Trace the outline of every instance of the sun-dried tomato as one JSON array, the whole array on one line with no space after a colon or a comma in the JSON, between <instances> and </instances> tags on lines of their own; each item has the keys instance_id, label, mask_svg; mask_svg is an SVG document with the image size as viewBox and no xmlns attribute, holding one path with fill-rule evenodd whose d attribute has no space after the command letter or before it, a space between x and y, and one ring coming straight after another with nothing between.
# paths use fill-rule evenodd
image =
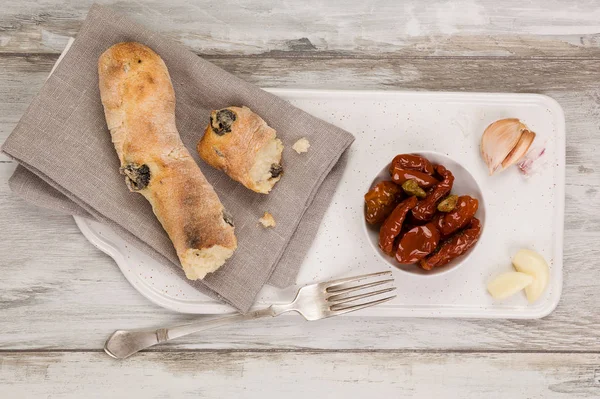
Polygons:
<instances>
[{"instance_id":1,"label":"sun-dried tomato","mask_svg":"<svg viewBox=\"0 0 600 399\"><path fill-rule=\"evenodd\" d=\"M399 243L396 255L396 260L402 264L412 264L422 259L434 251L438 245L440 234L434 223L427 223L429 224L415 227L403 235Z\"/></svg>"},{"instance_id":2,"label":"sun-dried tomato","mask_svg":"<svg viewBox=\"0 0 600 399\"><path fill-rule=\"evenodd\" d=\"M395 239L401 232L403 223L407 213L411 209L417 204L417 198L413 196L406 199L396 206L396 207L391 214L385 221L380 229L379 242L379 246L387 255L393 255L394 243Z\"/></svg>"},{"instance_id":3,"label":"sun-dried tomato","mask_svg":"<svg viewBox=\"0 0 600 399\"><path fill-rule=\"evenodd\" d=\"M391 175L394 168L405 169L420 171L433 176L434 170L433 166L430 161L421 156L413 154L400 154L395 157L391 164L390 171Z\"/></svg>"},{"instance_id":4,"label":"sun-dried tomato","mask_svg":"<svg viewBox=\"0 0 600 399\"><path fill-rule=\"evenodd\" d=\"M444 216L441 223L442 227L442 235L447 236L460 229L464 228L474 216L478 208L478 200L467 195L459 197L455 209Z\"/></svg>"},{"instance_id":5,"label":"sun-dried tomato","mask_svg":"<svg viewBox=\"0 0 600 399\"><path fill-rule=\"evenodd\" d=\"M399 168L400 167L393 167L390 171L391 176L393 181L397 184L401 185L405 182L409 180L415 180L421 188L429 188L434 186L440 182L430 175L423 172Z\"/></svg>"},{"instance_id":6,"label":"sun-dried tomato","mask_svg":"<svg viewBox=\"0 0 600 399\"><path fill-rule=\"evenodd\" d=\"M392 181L383 181L376 184L364 197L366 206L365 215L366 221L370 224L378 224L384 221L389 216L403 196L401 188Z\"/></svg>"},{"instance_id":7,"label":"sun-dried tomato","mask_svg":"<svg viewBox=\"0 0 600 399\"><path fill-rule=\"evenodd\" d=\"M441 233L442 229L442 223L444 215L443 213L438 213L440 212L436 213L435 214L430 223L433 223L436 227L442 236L443 238L443 234Z\"/></svg>"},{"instance_id":8,"label":"sun-dried tomato","mask_svg":"<svg viewBox=\"0 0 600 399\"><path fill-rule=\"evenodd\" d=\"M435 215L437 202L443 198L447 194L451 191L454 180L454 175L442 165L436 165L436 171L443 179L440 183L435 186L433 190L429 193L425 199L419 201L419 203L413 208L412 213L417 220L426 221L431 219Z\"/></svg>"},{"instance_id":9,"label":"sun-dried tomato","mask_svg":"<svg viewBox=\"0 0 600 399\"><path fill-rule=\"evenodd\" d=\"M438 251L426 258L421 260L419 264L424 270L431 270L436 267L440 267L447 264L454 259L463 254L475 245L479 238L481 233L481 228L480 221L476 218L472 218L468 227L468 228L455 234L447 240L440 246Z\"/></svg>"}]
</instances>

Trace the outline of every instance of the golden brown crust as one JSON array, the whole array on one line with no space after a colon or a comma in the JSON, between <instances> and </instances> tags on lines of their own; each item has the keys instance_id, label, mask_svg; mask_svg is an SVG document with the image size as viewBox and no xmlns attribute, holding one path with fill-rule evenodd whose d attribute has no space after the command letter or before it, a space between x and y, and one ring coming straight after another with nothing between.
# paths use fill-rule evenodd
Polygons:
<instances>
[{"instance_id":1,"label":"golden brown crust","mask_svg":"<svg viewBox=\"0 0 600 399\"><path fill-rule=\"evenodd\" d=\"M114 45L102 54L98 63L100 93L108 126L130 190L140 192L151 204L154 212L173 243L186 274L201 279L206 273L199 269L189 274L189 269L198 266L189 260L190 252L201 258L203 251L215 247L223 247L228 258L237 245L233 227L224 220L223 207L218 197L183 144L175 125L175 95L166 66L160 57L149 48L138 43L130 42ZM206 268L209 272L217 269L226 259L211 259Z\"/></svg>"},{"instance_id":2,"label":"golden brown crust","mask_svg":"<svg viewBox=\"0 0 600 399\"><path fill-rule=\"evenodd\" d=\"M261 117L246 107L235 107L234 106L211 112L211 120L197 146L197 150L201 158L212 166L225 172L232 178L253 191L266 194L281 177L282 172L281 163L281 152L283 148L280 140L276 138L276 131L270 127Z\"/></svg>"}]
</instances>

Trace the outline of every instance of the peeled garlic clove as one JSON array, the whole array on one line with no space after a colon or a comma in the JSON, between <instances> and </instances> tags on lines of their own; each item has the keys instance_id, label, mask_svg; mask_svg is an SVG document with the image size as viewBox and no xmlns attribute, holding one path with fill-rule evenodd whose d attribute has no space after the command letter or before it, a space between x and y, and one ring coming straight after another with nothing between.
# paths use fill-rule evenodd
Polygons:
<instances>
[{"instance_id":1,"label":"peeled garlic clove","mask_svg":"<svg viewBox=\"0 0 600 399\"><path fill-rule=\"evenodd\" d=\"M520 161L526 154L533 142L536 136L535 133L528 130L524 130L517 144L504 160L502 163L502 168L504 169Z\"/></svg>"},{"instance_id":2,"label":"peeled garlic clove","mask_svg":"<svg viewBox=\"0 0 600 399\"><path fill-rule=\"evenodd\" d=\"M488 167L490 176L499 169L504 169L503 162L510 156L509 160L510 164L518 161L524 154L521 154L522 148L526 146L525 152L531 144L530 139L532 142L536 135L528 129L526 125L516 118L509 118L499 120L489 125L485 130L482 136L480 149L482 156ZM523 143L513 157L511 153L523 139ZM524 132L531 133L522 139ZM518 160L512 160L519 154Z\"/></svg>"},{"instance_id":3,"label":"peeled garlic clove","mask_svg":"<svg viewBox=\"0 0 600 399\"><path fill-rule=\"evenodd\" d=\"M488 291L494 299L505 299L515 294L531 284L533 281L533 277L525 273L519 272L506 272L498 276L492 281L487 286Z\"/></svg>"},{"instance_id":4,"label":"peeled garlic clove","mask_svg":"<svg viewBox=\"0 0 600 399\"><path fill-rule=\"evenodd\" d=\"M539 299L545 290L548 284L550 276L548 264L541 255L534 251L526 249L520 249L514 257L512 262L515 269L519 272L525 273L532 276L533 280L532 284L525 288L525 291L529 302L533 303Z\"/></svg>"}]
</instances>

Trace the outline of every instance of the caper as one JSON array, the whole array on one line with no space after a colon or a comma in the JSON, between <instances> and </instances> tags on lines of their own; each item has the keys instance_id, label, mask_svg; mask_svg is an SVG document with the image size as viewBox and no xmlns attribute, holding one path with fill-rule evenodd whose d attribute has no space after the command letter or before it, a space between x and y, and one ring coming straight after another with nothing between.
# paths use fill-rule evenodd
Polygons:
<instances>
[{"instance_id":1,"label":"caper","mask_svg":"<svg viewBox=\"0 0 600 399\"><path fill-rule=\"evenodd\" d=\"M458 196L456 195L449 195L438 204L437 207L438 211L443 212L450 212L455 209L458 200Z\"/></svg>"},{"instance_id":2,"label":"caper","mask_svg":"<svg viewBox=\"0 0 600 399\"><path fill-rule=\"evenodd\" d=\"M425 198L427 194L426 193L418 184L416 180L413 179L405 181L402 185L402 189L409 195L413 196L413 195L419 198Z\"/></svg>"}]
</instances>

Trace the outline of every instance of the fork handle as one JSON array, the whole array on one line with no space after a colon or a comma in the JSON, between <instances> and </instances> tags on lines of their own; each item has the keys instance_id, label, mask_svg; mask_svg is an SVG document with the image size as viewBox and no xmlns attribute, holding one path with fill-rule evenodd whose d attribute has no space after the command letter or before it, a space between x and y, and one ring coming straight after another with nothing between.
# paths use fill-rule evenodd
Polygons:
<instances>
[{"instance_id":1,"label":"fork handle","mask_svg":"<svg viewBox=\"0 0 600 399\"><path fill-rule=\"evenodd\" d=\"M204 320L200 320L195 322L158 329L116 330L107 340L104 347L105 352L112 357L118 359L124 359L142 350L158 344L162 343L198 332L238 322L268 317L274 317L290 309L283 306L270 306L270 307L245 314L236 314Z\"/></svg>"}]
</instances>

